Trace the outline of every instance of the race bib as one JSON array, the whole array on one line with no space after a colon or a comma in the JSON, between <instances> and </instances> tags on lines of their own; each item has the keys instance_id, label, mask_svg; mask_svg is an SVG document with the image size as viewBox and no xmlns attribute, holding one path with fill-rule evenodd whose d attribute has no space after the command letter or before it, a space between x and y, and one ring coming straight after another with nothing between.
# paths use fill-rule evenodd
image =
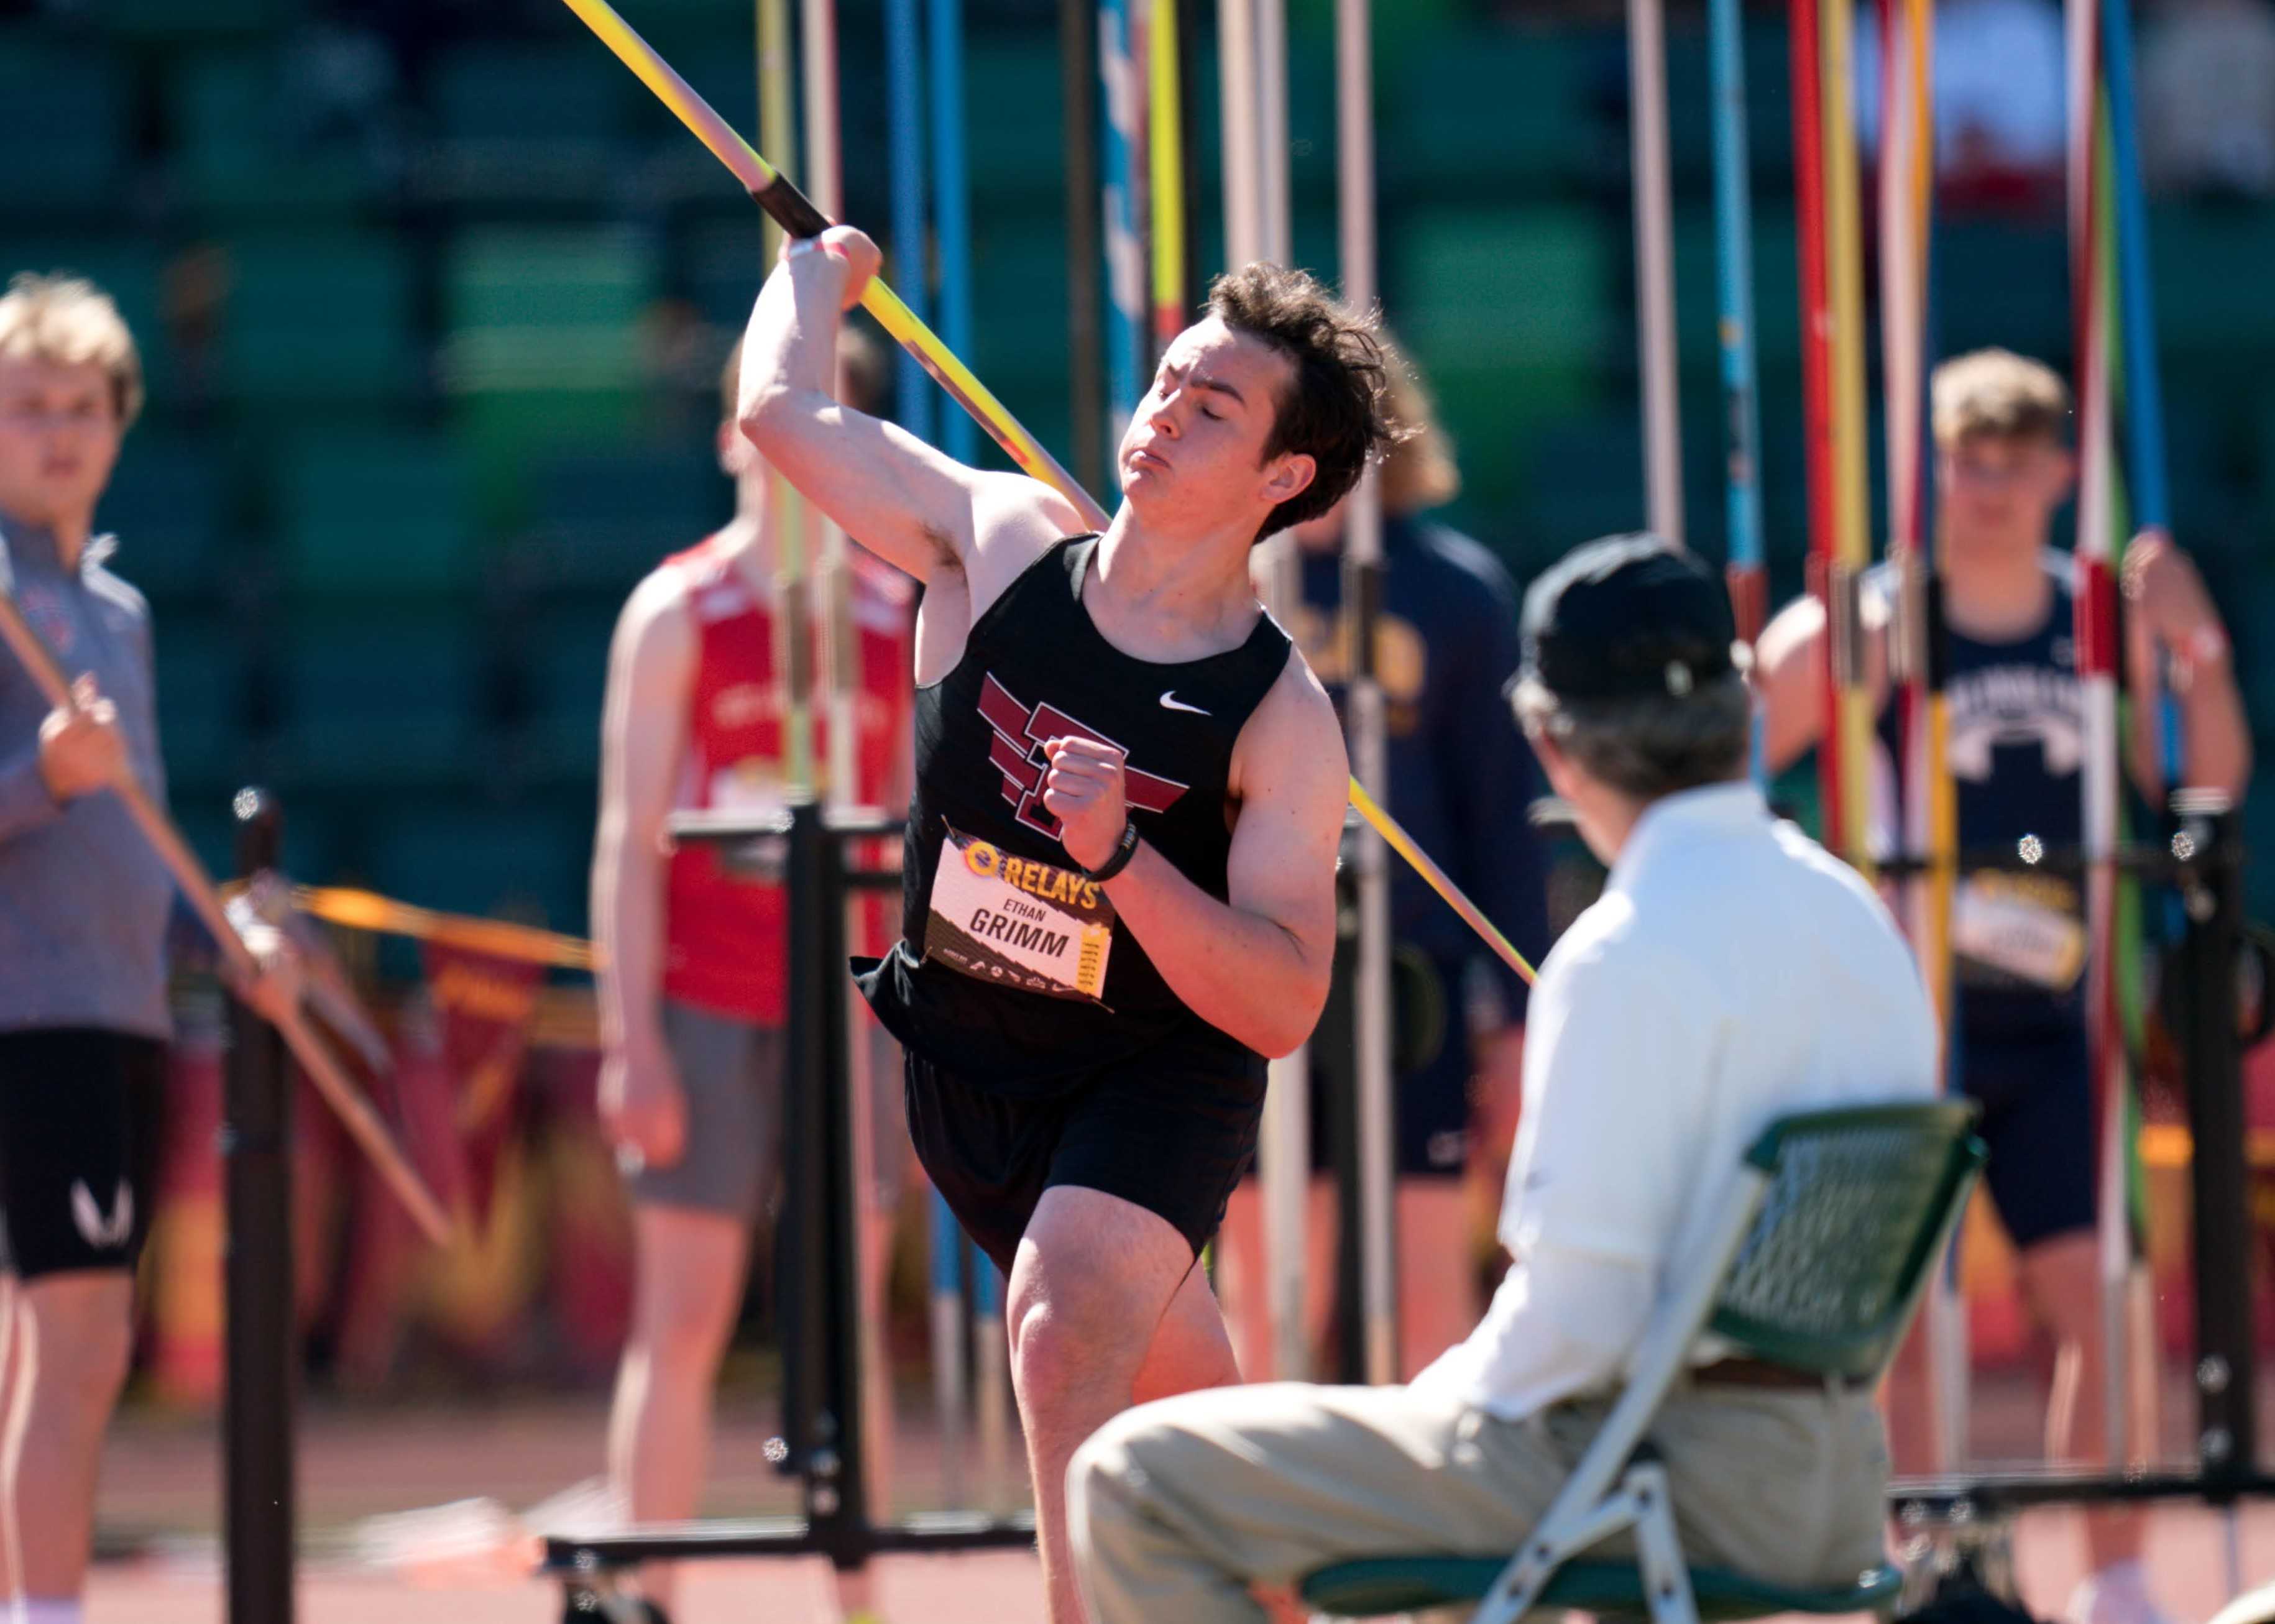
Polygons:
<instances>
[{"instance_id":1,"label":"race bib","mask_svg":"<svg viewBox=\"0 0 2275 1624\"><path fill-rule=\"evenodd\" d=\"M2027 877L1980 873L1965 879L1955 890L1952 925L1954 948L1965 958L2029 985L2064 993L2076 984L2086 960L2087 940L2083 925L2063 899L2075 896L2067 886L2035 887Z\"/></svg>"},{"instance_id":2,"label":"race bib","mask_svg":"<svg viewBox=\"0 0 2275 1624\"><path fill-rule=\"evenodd\" d=\"M947 828L931 892L924 956L975 978L1049 996L1100 1002L1112 942L1115 911L1102 888L1077 871L1005 854L999 848Z\"/></svg>"}]
</instances>

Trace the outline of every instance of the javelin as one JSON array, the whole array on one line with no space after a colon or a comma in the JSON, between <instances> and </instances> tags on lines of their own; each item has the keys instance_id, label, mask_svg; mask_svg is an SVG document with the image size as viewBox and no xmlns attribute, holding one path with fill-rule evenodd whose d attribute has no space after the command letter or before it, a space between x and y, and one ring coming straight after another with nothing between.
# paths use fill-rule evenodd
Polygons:
<instances>
[{"instance_id":1,"label":"javelin","mask_svg":"<svg viewBox=\"0 0 2275 1624\"><path fill-rule=\"evenodd\" d=\"M605 0L563 0L743 185L753 200L794 238L816 237L831 223L797 187L749 145ZM926 324L876 276L865 284L859 302L992 436L1023 471L1066 496L1092 529L1104 532L1110 517ZM1350 803L1519 976L1531 982L1533 968L1354 779L1350 784Z\"/></svg>"},{"instance_id":2,"label":"javelin","mask_svg":"<svg viewBox=\"0 0 2275 1624\"><path fill-rule=\"evenodd\" d=\"M286 1011L277 1028L310 1077L423 1231L438 1246L450 1243L452 1226L437 1201L387 1129L296 1007ZM212 881L166 815L140 782L131 778L111 787L202 921L233 971L246 984L257 979L261 970L228 917ZM52 706L77 709L64 670L12 600L4 555L0 554L0 640L7 644Z\"/></svg>"}]
</instances>

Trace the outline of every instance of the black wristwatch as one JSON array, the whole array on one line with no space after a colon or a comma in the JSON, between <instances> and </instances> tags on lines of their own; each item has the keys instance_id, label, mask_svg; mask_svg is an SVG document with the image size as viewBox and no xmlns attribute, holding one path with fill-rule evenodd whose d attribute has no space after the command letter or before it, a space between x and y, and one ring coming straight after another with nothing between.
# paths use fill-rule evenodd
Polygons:
<instances>
[{"instance_id":1,"label":"black wristwatch","mask_svg":"<svg viewBox=\"0 0 2275 1624\"><path fill-rule=\"evenodd\" d=\"M1102 883L1115 878L1123 871L1131 860L1139 842L1139 836L1133 820L1126 819L1124 828L1114 851L1107 861L1098 868L1084 871L1086 879L1093 882Z\"/></svg>"}]
</instances>

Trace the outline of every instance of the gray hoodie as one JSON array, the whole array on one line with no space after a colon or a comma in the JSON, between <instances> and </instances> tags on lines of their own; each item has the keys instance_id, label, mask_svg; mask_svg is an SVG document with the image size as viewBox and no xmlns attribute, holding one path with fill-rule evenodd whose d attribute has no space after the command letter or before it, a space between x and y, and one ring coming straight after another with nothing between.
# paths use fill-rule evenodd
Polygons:
<instances>
[{"instance_id":1,"label":"gray hoodie","mask_svg":"<svg viewBox=\"0 0 2275 1624\"><path fill-rule=\"evenodd\" d=\"M163 1039L171 1035L166 993L167 935L176 888L117 796L104 790L59 804L48 791L38 767L38 729L51 707L13 656L0 647L0 1031L82 1025ZM136 776L162 805L166 789L156 730L149 611L142 595L104 567L116 541L101 536L84 549L76 572L66 571L52 533L0 517L0 580L11 575L14 601L72 676L92 672L103 695L114 701Z\"/></svg>"}]
</instances>

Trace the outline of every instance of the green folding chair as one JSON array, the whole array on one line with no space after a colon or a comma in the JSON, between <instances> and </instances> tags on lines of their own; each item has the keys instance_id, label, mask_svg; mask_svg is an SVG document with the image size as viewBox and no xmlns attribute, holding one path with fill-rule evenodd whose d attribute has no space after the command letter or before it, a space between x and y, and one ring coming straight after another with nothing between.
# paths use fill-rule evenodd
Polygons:
<instances>
[{"instance_id":1,"label":"green folding chair","mask_svg":"<svg viewBox=\"0 0 2275 1624\"><path fill-rule=\"evenodd\" d=\"M1752 1146L1709 1254L1715 1265L1658 1311L1632 1363L1623 1394L1537 1528L1515 1553L1469 1558L1423 1553L1342 1561L1309 1575L1300 1590L1310 1607L1334 1616L1369 1617L1476 1603L1470 1624L1507 1624L1537 1609L1570 1609L1678 1624L1781 1613L1886 1613L1896 1602L1902 1575L1885 1563L1833 1590L1775 1585L1730 1571L1687 1564L1681 1550L1665 1468L1644 1450L1653 1418L1699 1341L1710 1335L1732 1352L1834 1380L1877 1381L1890 1363L1949 1239L1984 1156L1969 1102L1941 1101L1813 1112L1780 1119ZM1576 1560L1612 1537L1632 1533L1638 1560Z\"/></svg>"}]
</instances>

